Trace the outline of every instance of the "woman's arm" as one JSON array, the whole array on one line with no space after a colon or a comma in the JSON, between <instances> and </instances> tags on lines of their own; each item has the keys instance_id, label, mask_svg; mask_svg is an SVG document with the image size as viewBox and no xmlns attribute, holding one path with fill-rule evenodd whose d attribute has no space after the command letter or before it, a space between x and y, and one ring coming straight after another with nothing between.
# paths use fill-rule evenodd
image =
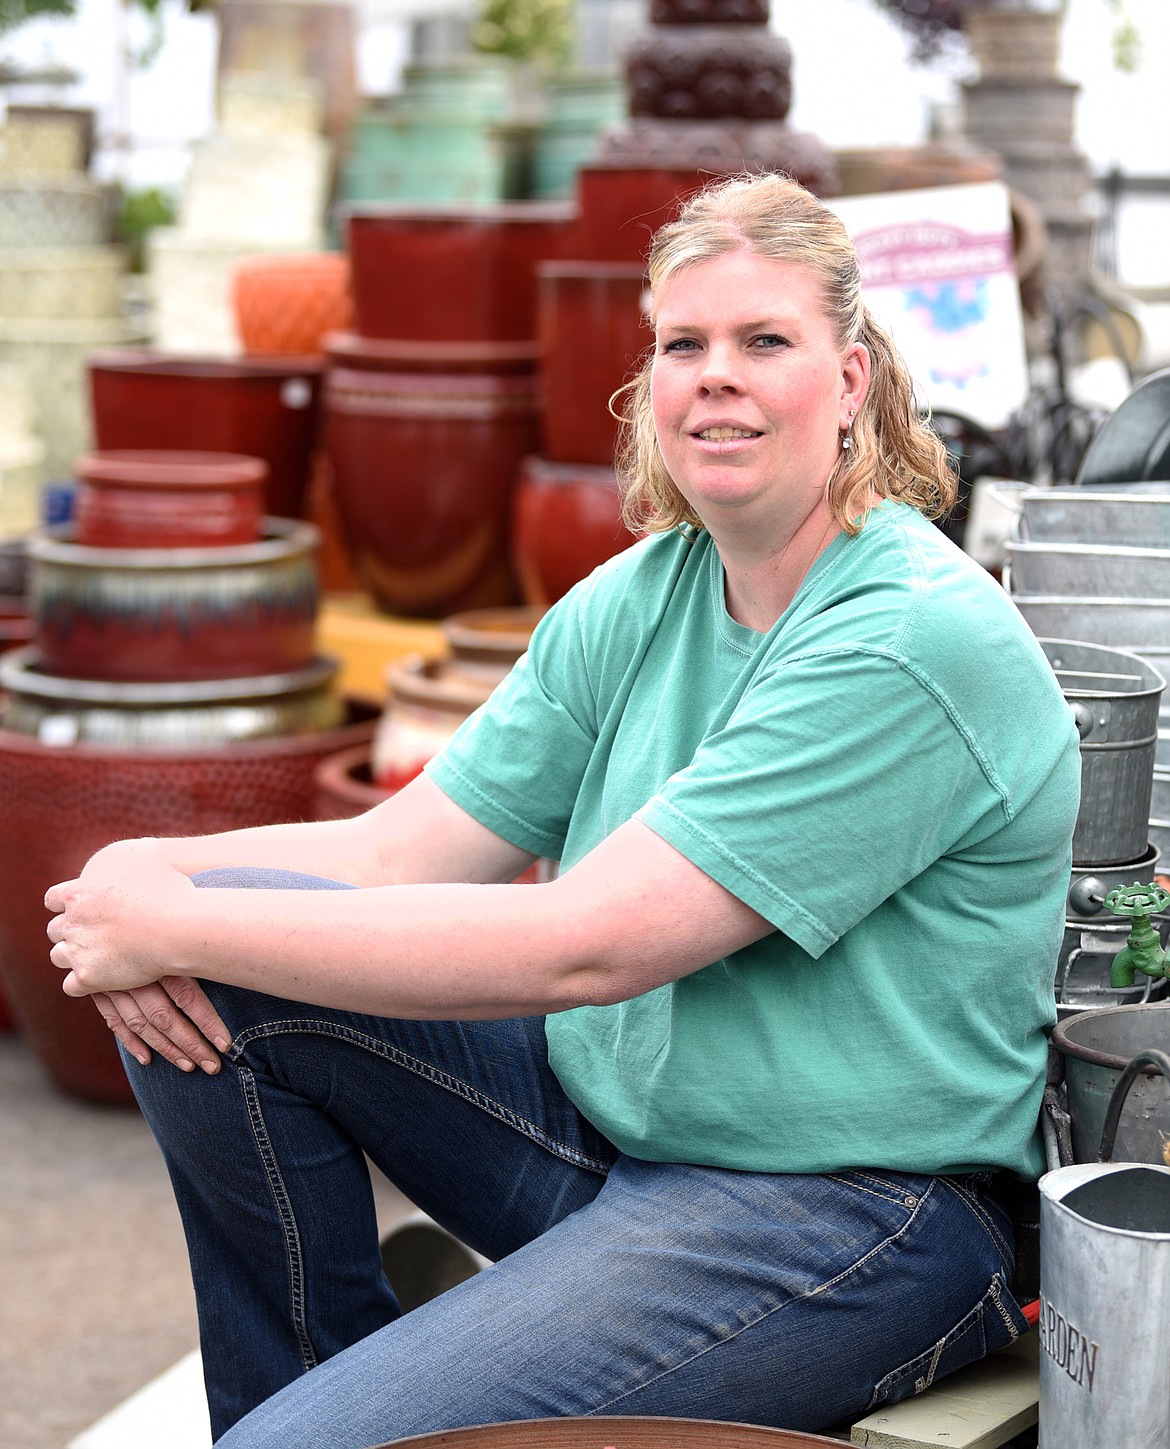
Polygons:
<instances>
[{"instance_id":1,"label":"woman's arm","mask_svg":"<svg viewBox=\"0 0 1170 1449\"><path fill-rule=\"evenodd\" d=\"M500 1017L556 1012L573 1006L622 1000L684 975L765 935L773 927L642 824L631 820L553 883L533 886L444 883L379 885L360 892L197 891L181 874L160 871L145 882L68 882L50 892L52 960L67 973L65 990L74 995L133 989L162 975L202 977L337 1008L408 1017Z\"/></svg>"}]
</instances>

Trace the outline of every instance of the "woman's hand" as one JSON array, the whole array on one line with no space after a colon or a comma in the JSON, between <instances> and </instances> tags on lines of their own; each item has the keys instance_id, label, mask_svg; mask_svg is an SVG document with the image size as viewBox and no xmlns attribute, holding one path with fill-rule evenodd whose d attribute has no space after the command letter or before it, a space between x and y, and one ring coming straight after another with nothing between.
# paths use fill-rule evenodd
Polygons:
<instances>
[{"instance_id":1,"label":"woman's hand","mask_svg":"<svg viewBox=\"0 0 1170 1449\"><path fill-rule=\"evenodd\" d=\"M210 1075L220 1070L220 1053L230 1046L229 1031L197 981L184 977L165 977L156 983L129 991L93 994L92 1000L114 1035L144 1067L151 1061L152 1049L184 1071L193 1071L197 1065Z\"/></svg>"},{"instance_id":2,"label":"woman's hand","mask_svg":"<svg viewBox=\"0 0 1170 1449\"><path fill-rule=\"evenodd\" d=\"M174 939L173 930L194 900L196 886L157 855L144 852L116 864L111 861L103 867L92 861L79 878L54 885L45 895L45 905L54 915L47 928L51 962L66 974L62 989L71 997L133 990L182 973L166 943Z\"/></svg>"}]
</instances>

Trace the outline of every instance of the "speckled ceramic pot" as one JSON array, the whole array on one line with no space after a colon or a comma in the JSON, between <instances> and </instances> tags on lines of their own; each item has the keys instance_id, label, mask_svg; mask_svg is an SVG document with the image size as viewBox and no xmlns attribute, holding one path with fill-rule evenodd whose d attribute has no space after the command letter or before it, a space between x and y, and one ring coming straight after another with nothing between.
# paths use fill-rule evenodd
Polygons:
<instances>
[{"instance_id":1,"label":"speckled ceramic pot","mask_svg":"<svg viewBox=\"0 0 1170 1449\"><path fill-rule=\"evenodd\" d=\"M312 525L268 518L265 537L258 543L218 548L121 549L89 548L73 542L70 528L55 529L29 542L31 608L37 623L36 639L46 671L76 678L150 682L212 679L278 673L305 665L312 658L319 598L314 559L319 534Z\"/></svg>"},{"instance_id":2,"label":"speckled ceramic pot","mask_svg":"<svg viewBox=\"0 0 1170 1449\"><path fill-rule=\"evenodd\" d=\"M130 837L201 834L312 817L315 803L314 771L320 760L371 738L378 707L351 701L343 724L323 731L173 753L122 750L92 745L55 747L0 727L0 878L0 981L17 1021L56 1086L87 1099L132 1103L114 1039L90 1002L67 999L47 958L45 891L54 883L73 878L96 850L113 840Z\"/></svg>"},{"instance_id":3,"label":"speckled ceramic pot","mask_svg":"<svg viewBox=\"0 0 1170 1449\"><path fill-rule=\"evenodd\" d=\"M234 454L172 450L112 450L82 456L74 469L79 485L76 502L76 537L79 544L89 548L144 549L183 547L221 547L254 543L260 541L267 465L263 460Z\"/></svg>"}]
</instances>

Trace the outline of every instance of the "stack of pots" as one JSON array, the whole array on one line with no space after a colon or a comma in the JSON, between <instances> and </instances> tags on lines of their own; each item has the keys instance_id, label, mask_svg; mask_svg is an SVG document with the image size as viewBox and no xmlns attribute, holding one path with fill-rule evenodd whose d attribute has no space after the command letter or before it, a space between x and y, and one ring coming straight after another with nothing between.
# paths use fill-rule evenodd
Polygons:
<instances>
[{"instance_id":1,"label":"stack of pots","mask_svg":"<svg viewBox=\"0 0 1170 1449\"><path fill-rule=\"evenodd\" d=\"M598 564L635 541L621 520L618 480L614 465L617 421L610 409L610 397L630 377L653 338L645 314L645 268L634 262L543 262L539 267L540 369L545 407L544 451L525 460L519 474L513 519L512 552L524 599L533 606L551 605Z\"/></svg>"},{"instance_id":2,"label":"stack of pots","mask_svg":"<svg viewBox=\"0 0 1170 1449\"><path fill-rule=\"evenodd\" d=\"M65 1090L99 1100L130 1101L112 1039L90 1005L65 999L46 957L44 894L49 885L76 875L93 852L113 839L146 835L188 835L313 816L315 803L314 770L320 759L372 737L377 706L343 699L334 689L337 661L314 654L318 597L315 569L316 532L310 524L264 516L264 461L231 453L100 451L76 462L79 485L75 524L47 530L28 544L34 645L0 657L0 685L8 695L0 726L0 823L6 848L0 859L0 978L18 1019L53 1079Z\"/></svg>"},{"instance_id":3,"label":"stack of pots","mask_svg":"<svg viewBox=\"0 0 1170 1449\"><path fill-rule=\"evenodd\" d=\"M540 451L542 411L538 376L537 265L563 255L572 230L573 207L551 203L502 203L476 207L355 207L347 217L347 240L353 279L355 330L326 338L325 435L341 525L356 580L387 614L440 619L460 610L511 605L518 595L509 557L509 530L517 471L524 457Z\"/></svg>"},{"instance_id":4,"label":"stack of pots","mask_svg":"<svg viewBox=\"0 0 1170 1449\"><path fill-rule=\"evenodd\" d=\"M1056 988L1058 1014L1062 1017L1088 1008L1134 1004L1163 996L1168 982L1142 975L1132 988L1113 988L1109 982L1114 956L1125 946L1131 923L1107 909L1105 898L1113 889L1153 881L1160 851L1149 841L1149 819L1159 707L1166 681L1156 668L1133 653L1078 641L1044 639L1040 641L1073 713L1080 739L1081 799L1073 840L1073 868L1067 900L1065 930L1057 965ZM1170 935L1170 918L1156 919L1163 941Z\"/></svg>"}]
</instances>

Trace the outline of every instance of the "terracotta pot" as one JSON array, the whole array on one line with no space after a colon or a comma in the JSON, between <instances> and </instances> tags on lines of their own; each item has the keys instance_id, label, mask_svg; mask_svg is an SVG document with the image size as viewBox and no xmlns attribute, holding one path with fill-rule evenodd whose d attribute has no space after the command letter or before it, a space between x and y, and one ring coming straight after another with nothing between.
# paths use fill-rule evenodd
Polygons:
<instances>
[{"instance_id":1,"label":"terracotta pot","mask_svg":"<svg viewBox=\"0 0 1170 1449\"><path fill-rule=\"evenodd\" d=\"M477 687L491 689L504 678L528 647L532 632L545 611L542 607L517 606L509 608L474 610L453 615L443 620L440 627L449 649L444 671L445 678L463 680Z\"/></svg>"},{"instance_id":2,"label":"terracotta pot","mask_svg":"<svg viewBox=\"0 0 1170 1449\"><path fill-rule=\"evenodd\" d=\"M265 512L276 517L299 517L303 514L308 476L317 435L322 365L320 357L293 359L220 359L158 353L141 348L94 352L88 359L94 442L97 449L189 449L229 452L260 458L268 465Z\"/></svg>"},{"instance_id":3,"label":"terracotta pot","mask_svg":"<svg viewBox=\"0 0 1170 1449\"><path fill-rule=\"evenodd\" d=\"M76 501L76 535L79 545L97 548L130 549L219 546L254 543L260 538L267 464L244 455L173 450L112 450L82 456L74 466L79 485Z\"/></svg>"},{"instance_id":4,"label":"terracotta pot","mask_svg":"<svg viewBox=\"0 0 1170 1449\"><path fill-rule=\"evenodd\" d=\"M388 373L335 367L328 373L325 404L326 446L332 465L337 506L356 578L381 608L391 614L440 618L457 610L511 603L517 595L507 552L514 481L520 460L539 445L540 399L534 375Z\"/></svg>"},{"instance_id":5,"label":"terracotta pot","mask_svg":"<svg viewBox=\"0 0 1170 1449\"><path fill-rule=\"evenodd\" d=\"M92 1004L63 996L58 974L48 962L43 895L50 885L76 876L88 858L105 843L125 837L199 834L311 818L315 800L313 772L321 759L372 737L377 706L351 701L345 724L313 734L173 753L146 753L83 745L61 749L0 728L0 836L6 844L0 856L0 981L19 1024L52 1079L61 1089L84 1098L119 1103L132 1101L113 1039Z\"/></svg>"},{"instance_id":6,"label":"terracotta pot","mask_svg":"<svg viewBox=\"0 0 1170 1449\"><path fill-rule=\"evenodd\" d=\"M433 342L491 342L534 339L537 332L536 263L563 256L576 219L573 207L558 203L507 202L473 207L402 205L352 208L347 219L347 242L352 264L357 331L366 337Z\"/></svg>"},{"instance_id":7,"label":"terracotta pot","mask_svg":"<svg viewBox=\"0 0 1170 1449\"><path fill-rule=\"evenodd\" d=\"M122 749L163 750L199 748L260 738L305 734L335 727L344 715L344 702L333 692L339 662L323 657L288 673L177 683L128 683L68 678L42 671L36 649L15 650L0 658L0 687L9 693L3 724L10 732L34 736L47 745L100 744Z\"/></svg>"},{"instance_id":8,"label":"terracotta pot","mask_svg":"<svg viewBox=\"0 0 1170 1449\"><path fill-rule=\"evenodd\" d=\"M645 315L645 281L642 267L636 263L543 263L538 269L541 354L540 370L545 404L545 457L551 460L609 466L613 463L618 424L608 408L612 394L637 371L639 361L654 340Z\"/></svg>"},{"instance_id":9,"label":"terracotta pot","mask_svg":"<svg viewBox=\"0 0 1170 1449\"><path fill-rule=\"evenodd\" d=\"M320 355L324 337L328 332L349 327L352 316L349 259L342 253L322 252L247 257L237 263L232 273L231 298L243 351L249 354Z\"/></svg>"},{"instance_id":10,"label":"terracotta pot","mask_svg":"<svg viewBox=\"0 0 1170 1449\"><path fill-rule=\"evenodd\" d=\"M548 607L605 560L630 546L636 539L621 521L619 484L614 469L552 462L538 457L528 457L519 472L513 516L512 537L513 558L524 598L529 604Z\"/></svg>"},{"instance_id":11,"label":"terracotta pot","mask_svg":"<svg viewBox=\"0 0 1170 1449\"><path fill-rule=\"evenodd\" d=\"M412 1449L598 1449L604 1445L620 1445L620 1449L820 1449L839 1449L840 1440L815 1434L745 1424L672 1418L590 1416L579 1418L542 1419L447 1430L396 1440L397 1449L407 1445ZM377 1449L392 1449L387 1443Z\"/></svg>"},{"instance_id":12,"label":"terracotta pot","mask_svg":"<svg viewBox=\"0 0 1170 1449\"><path fill-rule=\"evenodd\" d=\"M532 372L540 361L540 344L537 338L514 341L440 341L368 338L353 332L339 331L328 335L322 344L329 361L351 369L398 372L481 373L499 374Z\"/></svg>"},{"instance_id":13,"label":"terracotta pot","mask_svg":"<svg viewBox=\"0 0 1170 1449\"><path fill-rule=\"evenodd\" d=\"M36 637L46 671L71 677L151 682L214 679L276 673L304 666L313 656L319 599L314 560L318 535L309 524L269 519L261 542L221 548L175 549L96 549L72 543L70 528L50 530L30 542L32 612L37 622Z\"/></svg>"},{"instance_id":14,"label":"terracotta pot","mask_svg":"<svg viewBox=\"0 0 1170 1449\"><path fill-rule=\"evenodd\" d=\"M659 226L674 217L682 199L703 188L711 176L693 168L586 166L579 171L577 184L580 212L572 256L581 260L644 263L652 236Z\"/></svg>"}]
</instances>

